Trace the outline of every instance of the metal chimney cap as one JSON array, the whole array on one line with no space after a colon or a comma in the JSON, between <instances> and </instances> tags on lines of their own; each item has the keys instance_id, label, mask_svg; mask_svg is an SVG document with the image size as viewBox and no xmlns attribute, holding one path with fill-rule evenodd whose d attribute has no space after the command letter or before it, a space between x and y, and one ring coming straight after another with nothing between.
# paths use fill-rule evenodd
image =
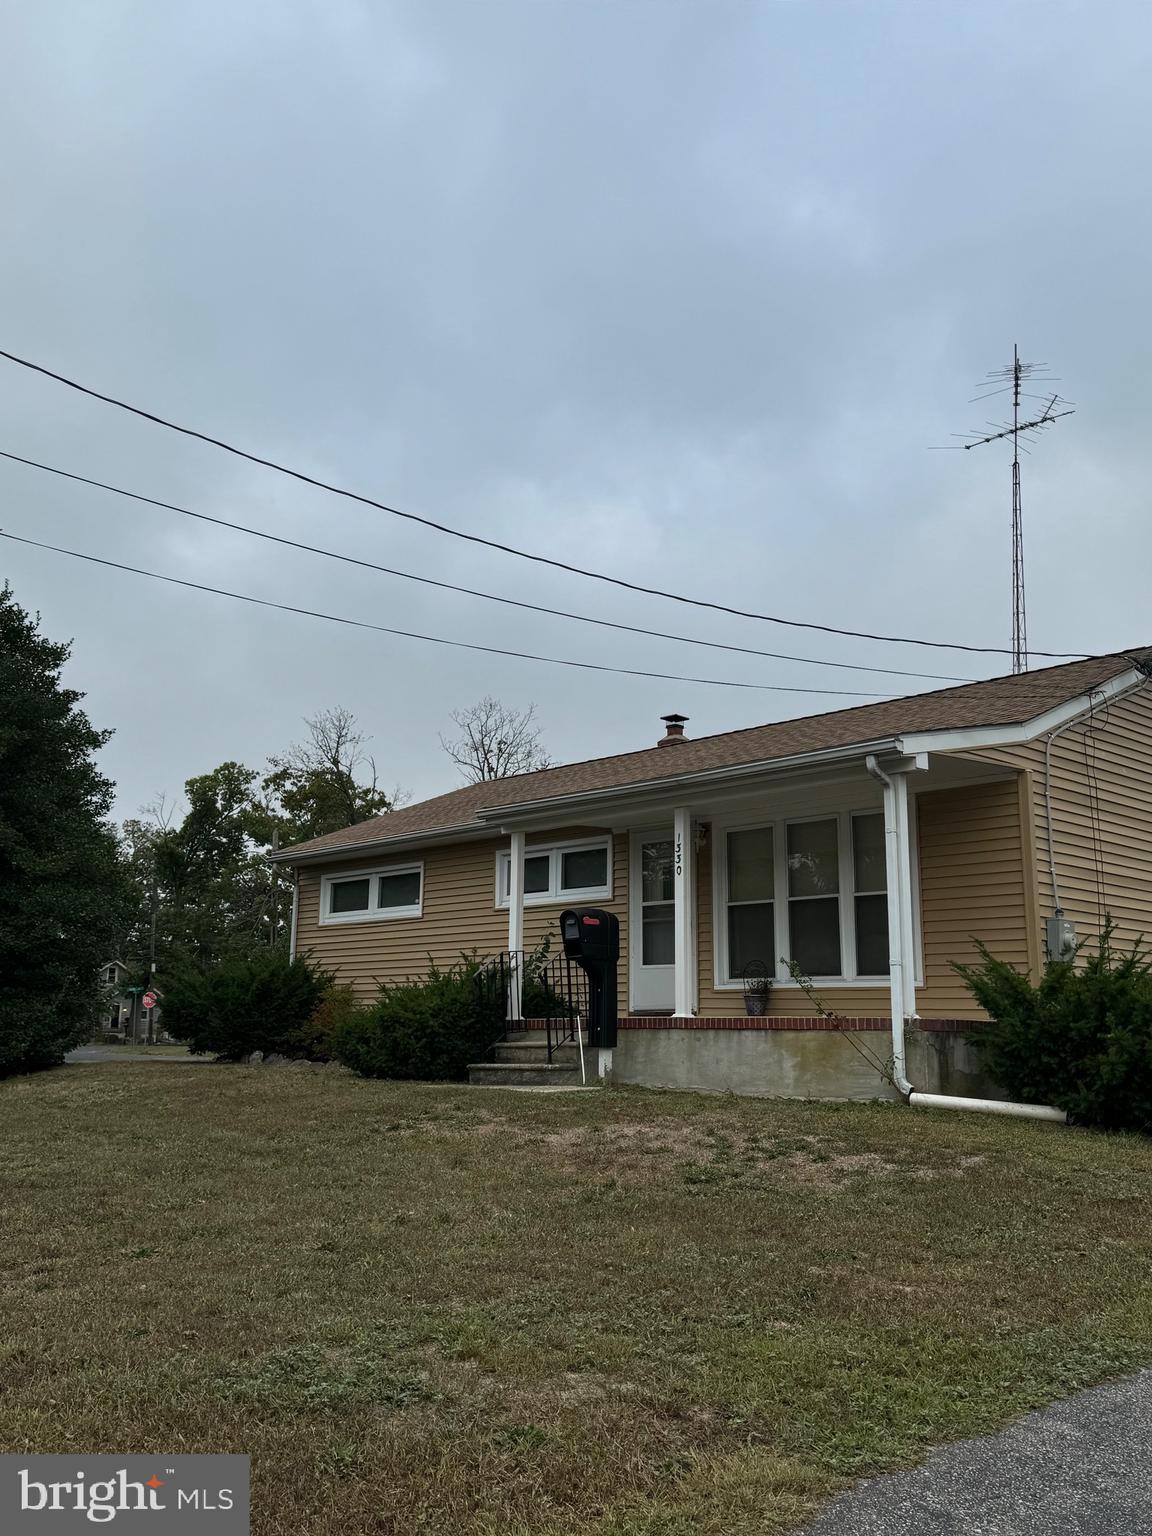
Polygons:
<instances>
[{"instance_id":1,"label":"metal chimney cap","mask_svg":"<svg viewBox=\"0 0 1152 1536\"><path fill-rule=\"evenodd\" d=\"M685 742L684 727L689 717L674 712L660 717L666 728L666 735L656 743L661 747Z\"/></svg>"}]
</instances>

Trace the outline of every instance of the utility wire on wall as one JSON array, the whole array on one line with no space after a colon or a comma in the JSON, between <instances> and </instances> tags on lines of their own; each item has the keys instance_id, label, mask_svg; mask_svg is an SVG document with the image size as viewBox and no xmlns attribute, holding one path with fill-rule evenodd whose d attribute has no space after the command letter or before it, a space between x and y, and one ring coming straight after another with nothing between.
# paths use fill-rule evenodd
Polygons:
<instances>
[{"instance_id":1,"label":"utility wire on wall","mask_svg":"<svg viewBox=\"0 0 1152 1536\"><path fill-rule=\"evenodd\" d=\"M422 515L401 509L274 461L105 393L1 348L0 357L85 395L177 433L214 446L234 456L272 470L313 487L462 540L519 558L639 593L735 616L784 626L873 641L991 655L1013 654L1006 648L887 635L764 614L639 584L618 576L597 572L443 524ZM1059 653L1035 650L1033 654L1057 660L1083 660L1084 653Z\"/></svg>"}]
</instances>

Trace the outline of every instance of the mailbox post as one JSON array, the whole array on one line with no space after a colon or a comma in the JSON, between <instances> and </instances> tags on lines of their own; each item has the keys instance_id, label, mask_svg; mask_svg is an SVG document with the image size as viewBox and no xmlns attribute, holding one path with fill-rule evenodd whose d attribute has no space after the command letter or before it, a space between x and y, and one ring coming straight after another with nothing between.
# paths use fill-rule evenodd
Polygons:
<instances>
[{"instance_id":1,"label":"mailbox post","mask_svg":"<svg viewBox=\"0 0 1152 1536\"><path fill-rule=\"evenodd\" d=\"M589 907L564 910L559 919L565 954L579 964L589 978L588 1044L599 1051L600 1076L604 1076L611 1062L611 1052L616 1045L618 1024L617 973L620 943L618 917L603 909Z\"/></svg>"}]
</instances>

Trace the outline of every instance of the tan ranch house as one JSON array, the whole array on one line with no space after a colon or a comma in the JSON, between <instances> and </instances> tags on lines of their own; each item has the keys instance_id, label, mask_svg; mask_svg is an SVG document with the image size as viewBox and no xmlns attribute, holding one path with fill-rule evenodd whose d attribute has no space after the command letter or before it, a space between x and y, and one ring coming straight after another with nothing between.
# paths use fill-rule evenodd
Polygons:
<instances>
[{"instance_id":1,"label":"tan ranch house","mask_svg":"<svg viewBox=\"0 0 1152 1536\"><path fill-rule=\"evenodd\" d=\"M1152 649L1142 649L799 719L689 740L682 716L669 716L665 737L649 748L472 785L278 853L296 874L292 950L312 955L367 997L381 981L423 974L430 956L446 965L473 948L484 954L530 950L570 905L608 908L620 920L619 1038L610 1069L618 1081L768 1095L867 1097L909 1090L997 1094L981 1076L971 1037L982 1017L950 963L974 959L976 938L1022 970L1038 972L1048 945L1065 943L1070 933L1092 940L1110 912L1125 943L1152 929ZM773 978L765 1016L747 1017L744 985L759 968ZM825 1018L788 972L793 960L840 1023Z\"/></svg>"}]
</instances>

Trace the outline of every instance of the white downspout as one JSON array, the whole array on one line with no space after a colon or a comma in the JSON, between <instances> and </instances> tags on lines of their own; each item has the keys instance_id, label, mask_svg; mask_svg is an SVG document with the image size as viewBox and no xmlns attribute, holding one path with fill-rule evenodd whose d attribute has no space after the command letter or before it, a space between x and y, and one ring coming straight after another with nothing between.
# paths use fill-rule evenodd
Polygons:
<instances>
[{"instance_id":1,"label":"white downspout","mask_svg":"<svg viewBox=\"0 0 1152 1536\"><path fill-rule=\"evenodd\" d=\"M904 1030L907 996L904 973L905 959L904 941L905 927L903 915L901 857L896 783L881 767L874 754L866 756L867 772L881 783L883 795L888 906L890 1004L893 1056L893 1081L898 1091L908 1101L914 1089L906 1074L906 1055Z\"/></svg>"},{"instance_id":2,"label":"white downspout","mask_svg":"<svg viewBox=\"0 0 1152 1536\"><path fill-rule=\"evenodd\" d=\"M916 990L917 955L916 950L912 861L912 843L909 820L909 794L907 776L902 773L893 777L893 786L897 832L897 842L901 882L900 897L902 972L904 996L904 1016L906 1023L918 1020Z\"/></svg>"},{"instance_id":3,"label":"white downspout","mask_svg":"<svg viewBox=\"0 0 1152 1536\"><path fill-rule=\"evenodd\" d=\"M867 771L883 785L888 891L890 981L893 1051L893 1081L910 1107L941 1108L998 1114L1066 1123L1068 1115L1055 1107L918 1092L907 1078L905 1024L916 1017L910 842L908 819L907 784L902 774L888 775L872 753L866 757Z\"/></svg>"},{"instance_id":4,"label":"white downspout","mask_svg":"<svg viewBox=\"0 0 1152 1536\"><path fill-rule=\"evenodd\" d=\"M298 867L293 868L293 887L290 930L289 960L293 962L296 957L298 922L300 872Z\"/></svg>"}]
</instances>

